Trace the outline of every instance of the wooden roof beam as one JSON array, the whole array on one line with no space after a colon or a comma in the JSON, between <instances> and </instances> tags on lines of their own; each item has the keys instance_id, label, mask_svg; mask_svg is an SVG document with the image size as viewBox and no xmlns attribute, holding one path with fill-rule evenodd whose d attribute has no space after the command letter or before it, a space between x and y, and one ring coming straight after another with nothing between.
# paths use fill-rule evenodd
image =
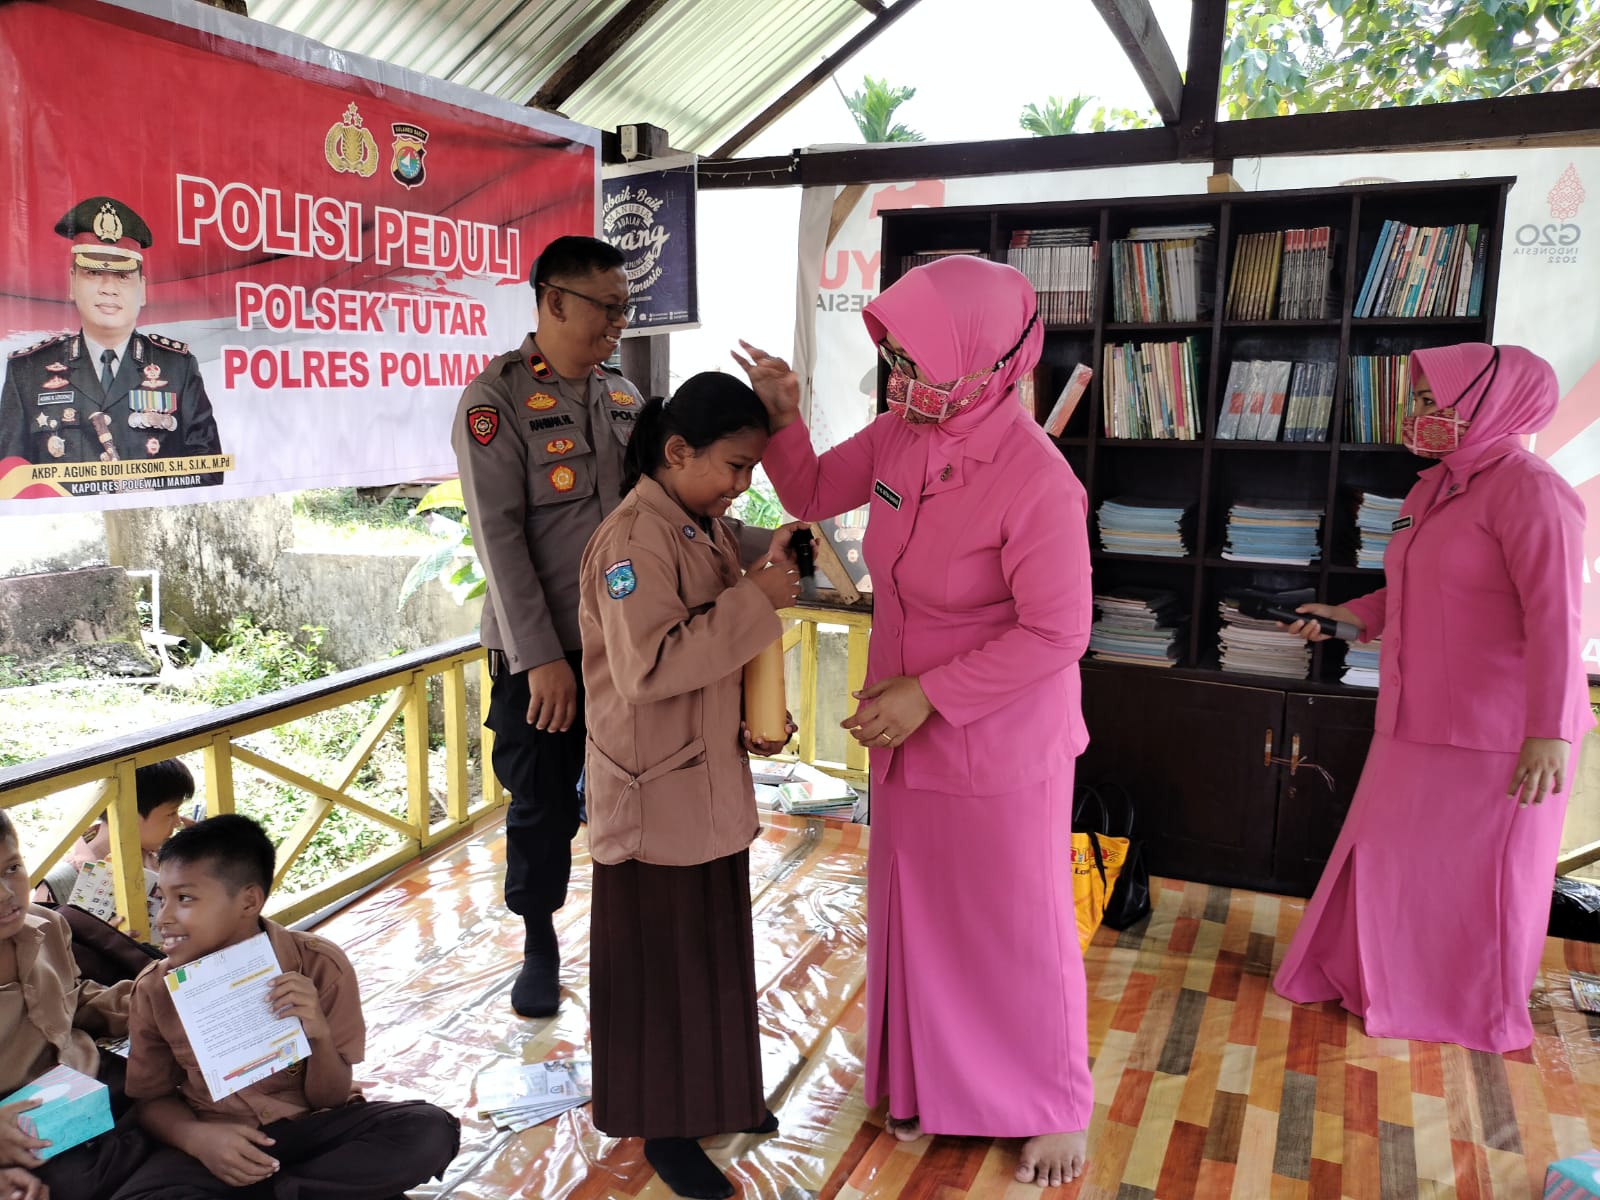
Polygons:
<instances>
[{"instance_id":1,"label":"wooden roof beam","mask_svg":"<svg viewBox=\"0 0 1600 1200\"><path fill-rule=\"evenodd\" d=\"M546 80L533 97L527 102L527 106L555 112L653 17L672 0L629 0L619 10Z\"/></svg>"},{"instance_id":2,"label":"wooden roof beam","mask_svg":"<svg viewBox=\"0 0 1600 1200\"><path fill-rule=\"evenodd\" d=\"M1183 82L1178 66L1147 0L1093 0L1103 19L1126 53L1164 123L1171 125L1179 120Z\"/></svg>"},{"instance_id":3,"label":"wooden roof beam","mask_svg":"<svg viewBox=\"0 0 1600 1200\"><path fill-rule=\"evenodd\" d=\"M871 23L849 39L838 51L828 57L713 152L712 158L725 158L734 154L806 96L860 50L916 5L920 0L898 0L891 7L882 7Z\"/></svg>"}]
</instances>

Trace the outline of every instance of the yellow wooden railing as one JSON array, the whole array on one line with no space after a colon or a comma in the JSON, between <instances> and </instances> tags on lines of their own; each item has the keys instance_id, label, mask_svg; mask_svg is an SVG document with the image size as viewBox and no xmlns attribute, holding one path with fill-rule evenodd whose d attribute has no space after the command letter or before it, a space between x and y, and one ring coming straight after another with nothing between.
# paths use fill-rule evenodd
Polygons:
<instances>
[{"instance_id":1,"label":"yellow wooden railing","mask_svg":"<svg viewBox=\"0 0 1600 1200\"><path fill-rule=\"evenodd\" d=\"M315 912L372 883L505 805L506 797L491 771L479 772L484 784L475 804L469 792L468 669L480 671L483 697L488 693L484 651L469 637L222 708L210 713L0 771L0 810L48 798L89 785L49 848L30 865L32 882L38 883L102 814L109 822L118 911L135 937L149 936L135 791L137 767L198 750L202 754L207 812L212 815L234 811L234 764L249 766L297 788L309 798L304 814L279 848L275 886L283 880L337 806L402 835L399 847L353 867L312 890L269 900L268 915L286 923ZM341 758L314 777L241 744L245 737L358 701L387 694L388 699ZM395 816L351 794L352 783L396 720L402 722L407 779L405 816ZM430 818L428 687L431 679L441 679L445 746L445 818L436 824ZM479 754L488 762L494 735L482 729Z\"/></svg>"},{"instance_id":2,"label":"yellow wooden railing","mask_svg":"<svg viewBox=\"0 0 1600 1200\"><path fill-rule=\"evenodd\" d=\"M799 729L792 753L778 756L782 759L798 759L858 786L864 785L868 779L867 749L851 739L845 739L845 761L819 761L817 746L819 699L820 632L823 625L841 625L847 629L847 697L863 687L867 666L867 649L871 624L871 613L852 610L799 608L780 611L780 617L792 623L786 630L783 643L786 656L792 648L799 646L798 710L794 714ZM846 698L846 712L854 712L854 701Z\"/></svg>"}]
</instances>

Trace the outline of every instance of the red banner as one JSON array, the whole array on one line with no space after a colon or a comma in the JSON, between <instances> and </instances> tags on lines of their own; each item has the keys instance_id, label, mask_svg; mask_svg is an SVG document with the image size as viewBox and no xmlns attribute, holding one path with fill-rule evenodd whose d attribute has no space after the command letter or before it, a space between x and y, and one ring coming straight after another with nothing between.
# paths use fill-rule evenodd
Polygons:
<instances>
[{"instance_id":1,"label":"red banner","mask_svg":"<svg viewBox=\"0 0 1600 1200\"><path fill-rule=\"evenodd\" d=\"M12 121L0 168L9 219L0 230L0 349L8 355L0 406L0 512L90 509L220 498L320 486L388 483L454 471L447 430L462 388L492 357L516 347L531 322L530 264L543 244L564 233L595 233L599 134L556 117L328 49L276 29L187 2L0 3L0 89Z\"/></svg>"}]
</instances>

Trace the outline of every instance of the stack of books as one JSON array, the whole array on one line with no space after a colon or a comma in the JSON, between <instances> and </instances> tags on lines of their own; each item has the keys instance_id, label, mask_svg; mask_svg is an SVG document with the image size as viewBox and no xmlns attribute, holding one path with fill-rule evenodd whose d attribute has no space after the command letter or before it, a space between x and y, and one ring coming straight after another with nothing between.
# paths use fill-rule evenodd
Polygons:
<instances>
[{"instance_id":1,"label":"stack of books","mask_svg":"<svg viewBox=\"0 0 1600 1200\"><path fill-rule=\"evenodd\" d=\"M1341 677L1341 681L1349 685L1375 688L1379 686L1379 668L1381 639L1368 643L1350 643L1346 649L1344 666Z\"/></svg>"},{"instance_id":2,"label":"stack of books","mask_svg":"<svg viewBox=\"0 0 1600 1200\"><path fill-rule=\"evenodd\" d=\"M1040 319L1047 325L1086 324L1095 321L1094 302L1097 280L1098 244L1088 226L1050 229L1020 230L1013 232L1007 255L1008 264L1020 270L1033 285L1038 298Z\"/></svg>"},{"instance_id":3,"label":"stack of books","mask_svg":"<svg viewBox=\"0 0 1600 1200\"><path fill-rule=\"evenodd\" d=\"M960 249L937 250L918 252L900 256L900 271L902 275L918 267L926 265L946 257L961 255L974 257L987 260L989 256L987 252L976 248L964 248Z\"/></svg>"},{"instance_id":4,"label":"stack of books","mask_svg":"<svg viewBox=\"0 0 1600 1200\"><path fill-rule=\"evenodd\" d=\"M1312 652L1310 644L1300 637L1280 628L1277 620L1246 617L1231 598L1225 597L1218 603L1222 622L1219 636L1220 665L1222 670L1236 673L1304 680L1309 674ZM1278 593L1278 599L1291 607L1314 600L1314 593L1310 588Z\"/></svg>"},{"instance_id":5,"label":"stack of books","mask_svg":"<svg viewBox=\"0 0 1600 1200\"><path fill-rule=\"evenodd\" d=\"M1358 537L1356 566L1364 568L1382 568L1385 551L1393 533L1393 523L1399 516L1404 498L1393 498L1362 491L1357 511L1356 522Z\"/></svg>"},{"instance_id":6,"label":"stack of books","mask_svg":"<svg viewBox=\"0 0 1600 1200\"><path fill-rule=\"evenodd\" d=\"M1323 319L1330 315L1329 285L1334 240L1330 226L1246 234L1238 239L1226 300L1226 315L1230 320L1263 321L1275 316L1278 320Z\"/></svg>"},{"instance_id":7,"label":"stack of books","mask_svg":"<svg viewBox=\"0 0 1600 1200\"><path fill-rule=\"evenodd\" d=\"M486 1069L477 1077L476 1092L479 1116L490 1118L497 1129L519 1132L588 1102L592 1093L592 1064L587 1058L562 1058L533 1063L503 1063Z\"/></svg>"},{"instance_id":8,"label":"stack of books","mask_svg":"<svg viewBox=\"0 0 1600 1200\"><path fill-rule=\"evenodd\" d=\"M793 815L829 817L849 821L854 817L858 795L847 783L806 763L752 759L751 766L758 806L768 811L779 811Z\"/></svg>"},{"instance_id":9,"label":"stack of books","mask_svg":"<svg viewBox=\"0 0 1600 1200\"><path fill-rule=\"evenodd\" d=\"M1180 558L1188 554L1183 525L1189 507L1175 502L1119 497L1104 501L1097 512L1102 547L1106 552Z\"/></svg>"},{"instance_id":10,"label":"stack of books","mask_svg":"<svg viewBox=\"0 0 1600 1200\"><path fill-rule=\"evenodd\" d=\"M1401 422L1410 401L1409 356L1404 355L1350 356L1350 394L1346 406L1348 439L1354 443L1379 444L1398 444L1401 440Z\"/></svg>"},{"instance_id":11,"label":"stack of books","mask_svg":"<svg viewBox=\"0 0 1600 1200\"><path fill-rule=\"evenodd\" d=\"M1226 533L1227 541L1223 554L1224 559L1294 566L1308 566L1320 558L1319 533L1323 515L1322 509L1305 503L1274 501L1239 501L1230 506Z\"/></svg>"},{"instance_id":12,"label":"stack of books","mask_svg":"<svg viewBox=\"0 0 1600 1200\"><path fill-rule=\"evenodd\" d=\"M1430 317L1479 315L1490 232L1473 223L1436 227L1415 227L1396 220L1385 220L1355 305L1355 317Z\"/></svg>"},{"instance_id":13,"label":"stack of books","mask_svg":"<svg viewBox=\"0 0 1600 1200\"><path fill-rule=\"evenodd\" d=\"M1230 367L1220 403L1216 435L1219 439L1269 441L1280 440L1300 442L1325 442L1332 406L1335 364L1331 362L1297 362L1278 360L1235 360Z\"/></svg>"},{"instance_id":14,"label":"stack of books","mask_svg":"<svg viewBox=\"0 0 1600 1200\"><path fill-rule=\"evenodd\" d=\"M1207 222L1184 225L1136 227L1123 239L1113 243L1112 265L1115 320L1122 322L1190 322L1210 316L1214 291L1215 227Z\"/></svg>"},{"instance_id":15,"label":"stack of books","mask_svg":"<svg viewBox=\"0 0 1600 1200\"><path fill-rule=\"evenodd\" d=\"M1092 657L1098 660L1163 668L1175 665L1179 657L1177 638L1181 622L1179 597L1170 590L1127 586L1093 596L1098 618L1092 626L1089 647Z\"/></svg>"},{"instance_id":16,"label":"stack of books","mask_svg":"<svg viewBox=\"0 0 1600 1200\"><path fill-rule=\"evenodd\" d=\"M1198 338L1189 338L1179 342L1118 345L1109 343L1104 349L1103 404L1104 432L1110 438L1195 440L1200 437L1199 406Z\"/></svg>"}]
</instances>

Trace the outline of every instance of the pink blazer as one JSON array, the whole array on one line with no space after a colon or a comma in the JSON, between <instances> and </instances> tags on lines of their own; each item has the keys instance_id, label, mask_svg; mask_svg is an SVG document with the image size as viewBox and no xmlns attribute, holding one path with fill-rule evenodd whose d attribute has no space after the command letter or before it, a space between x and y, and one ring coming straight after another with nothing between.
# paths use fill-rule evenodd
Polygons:
<instances>
[{"instance_id":1,"label":"pink blazer","mask_svg":"<svg viewBox=\"0 0 1600 1200\"><path fill-rule=\"evenodd\" d=\"M1577 739L1593 724L1579 642L1585 508L1573 489L1544 461L1513 443L1487 457L1463 483L1454 481L1443 464L1425 470L1406 498L1384 561L1388 586L1347 604L1367 626L1362 640L1383 638L1376 730L1405 740L1515 753L1525 737Z\"/></svg>"},{"instance_id":2,"label":"pink blazer","mask_svg":"<svg viewBox=\"0 0 1600 1200\"><path fill-rule=\"evenodd\" d=\"M937 712L900 747L908 786L946 792L999 793L1067 769L1088 743L1081 708L1078 662L1087 646L1092 613L1086 493L1056 448L1010 399L1010 418L990 420L958 443L949 463L928 461L933 437L885 414L848 441L817 457L804 424L798 421L773 436L762 462L786 509L803 520L819 520L871 502L863 549L873 584L874 610L867 683L903 674L917 677ZM880 779L895 751L872 749L873 774Z\"/></svg>"}]
</instances>

